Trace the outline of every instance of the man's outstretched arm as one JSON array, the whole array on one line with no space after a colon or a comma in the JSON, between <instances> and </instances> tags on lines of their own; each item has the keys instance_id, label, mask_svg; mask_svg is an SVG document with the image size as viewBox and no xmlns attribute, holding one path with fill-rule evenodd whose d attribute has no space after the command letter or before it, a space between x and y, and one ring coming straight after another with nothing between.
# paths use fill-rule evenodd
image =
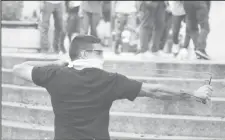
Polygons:
<instances>
[{"instance_id":1,"label":"man's outstretched arm","mask_svg":"<svg viewBox=\"0 0 225 140\"><path fill-rule=\"evenodd\" d=\"M212 88L210 85L206 85L199 88L198 90L194 91L187 90L183 89L178 89L164 85L160 84L153 84L143 83L139 94L138 96L141 97L147 97L159 99L164 100L168 100L178 97L176 98L181 99L187 97L194 97L197 101L197 99L204 100L211 96L212 92Z\"/></svg>"},{"instance_id":2,"label":"man's outstretched arm","mask_svg":"<svg viewBox=\"0 0 225 140\"><path fill-rule=\"evenodd\" d=\"M212 91L212 87L209 85L205 85L201 87L195 91L192 91L184 89L177 89L173 87L161 84L153 84L140 82L126 77L126 76L120 74L116 74L116 87L114 91L116 93L114 99L127 99L131 101L132 101L137 97L146 97L158 99L163 100L183 99L190 98L203 102L205 102L210 96L211 98Z\"/></svg>"},{"instance_id":3,"label":"man's outstretched arm","mask_svg":"<svg viewBox=\"0 0 225 140\"><path fill-rule=\"evenodd\" d=\"M33 82L32 77L32 71L34 67L42 67L49 66L53 65L62 66L67 64L67 62L59 60L57 61L28 61L21 64L18 64L13 67L13 74L23 79Z\"/></svg>"}]
</instances>

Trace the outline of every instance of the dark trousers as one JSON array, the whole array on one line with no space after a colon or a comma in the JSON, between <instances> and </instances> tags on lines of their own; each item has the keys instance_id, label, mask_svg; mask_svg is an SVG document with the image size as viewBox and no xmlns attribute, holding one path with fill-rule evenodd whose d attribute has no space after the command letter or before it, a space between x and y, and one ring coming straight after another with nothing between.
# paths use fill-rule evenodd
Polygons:
<instances>
[{"instance_id":1,"label":"dark trousers","mask_svg":"<svg viewBox=\"0 0 225 140\"><path fill-rule=\"evenodd\" d=\"M88 34L89 28L90 26L91 31L91 35L98 37L97 36L97 26L100 20L100 16L102 16L98 13L92 13L84 11L83 11L82 26L83 26L82 30L83 28L82 33L84 34Z\"/></svg>"},{"instance_id":2,"label":"dark trousers","mask_svg":"<svg viewBox=\"0 0 225 140\"><path fill-rule=\"evenodd\" d=\"M148 51L149 45L149 43L152 37L152 33L153 35L153 42L152 49L151 47L152 52L156 52L160 49L159 44L160 46L161 37L163 33L165 24L164 22L165 20L165 6L163 1L157 1L157 6L152 7L144 8L143 12L142 10L143 16L141 17L140 34L140 42L141 52L145 52Z\"/></svg>"},{"instance_id":3,"label":"dark trousers","mask_svg":"<svg viewBox=\"0 0 225 140\"><path fill-rule=\"evenodd\" d=\"M186 14L186 21L187 25L188 33L193 41L196 50L205 50L206 46L207 37L209 32L210 32L209 21L208 22L209 16L209 8L206 1L184 1L184 7ZM198 25L200 25L200 31L199 33Z\"/></svg>"},{"instance_id":4,"label":"dark trousers","mask_svg":"<svg viewBox=\"0 0 225 140\"><path fill-rule=\"evenodd\" d=\"M80 33L80 18L78 14L79 10L79 7L75 7L71 9L70 8L68 12L67 27L66 25L67 34L69 38L70 42L72 38L71 38L73 33Z\"/></svg>"},{"instance_id":5,"label":"dark trousers","mask_svg":"<svg viewBox=\"0 0 225 140\"><path fill-rule=\"evenodd\" d=\"M42 16L41 29L41 37L40 39L41 49L46 51L47 50L50 48L49 43L49 39L48 35L50 19L51 14L53 14L54 22L55 30L54 28L54 33L53 48L55 52L59 52L60 50L64 52L65 52L64 43L64 39L63 22L63 17L62 12L63 12L61 3L57 4L53 4L48 2L44 2L44 6L42 12Z\"/></svg>"},{"instance_id":6,"label":"dark trousers","mask_svg":"<svg viewBox=\"0 0 225 140\"><path fill-rule=\"evenodd\" d=\"M178 16L174 16L173 14L172 19L172 25L173 39L173 43L175 44L179 44L179 35L182 21L186 20L185 19L185 15ZM186 31L184 41L183 48L188 48L190 41L191 38L190 37L188 33L188 29L186 26Z\"/></svg>"},{"instance_id":7,"label":"dark trousers","mask_svg":"<svg viewBox=\"0 0 225 140\"><path fill-rule=\"evenodd\" d=\"M102 11L103 19L105 22L110 22L111 18L111 1L103 1Z\"/></svg>"},{"instance_id":8,"label":"dark trousers","mask_svg":"<svg viewBox=\"0 0 225 140\"><path fill-rule=\"evenodd\" d=\"M170 37L170 36L169 32L172 26L172 14L165 11L165 21L164 22L166 23L164 27L163 33L161 37L161 41L159 47L160 50L163 50L167 41Z\"/></svg>"}]
</instances>

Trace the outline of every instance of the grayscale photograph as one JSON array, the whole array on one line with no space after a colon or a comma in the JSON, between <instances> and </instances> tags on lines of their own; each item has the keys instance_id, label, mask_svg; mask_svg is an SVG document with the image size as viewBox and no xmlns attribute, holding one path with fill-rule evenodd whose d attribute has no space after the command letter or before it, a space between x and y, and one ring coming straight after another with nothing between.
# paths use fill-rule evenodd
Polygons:
<instances>
[{"instance_id":1,"label":"grayscale photograph","mask_svg":"<svg viewBox=\"0 0 225 140\"><path fill-rule=\"evenodd\" d=\"M225 1L9 1L3 0L1 4L2 8L1 24L2 90L2 140L225 140L225 10Z\"/></svg>"}]
</instances>

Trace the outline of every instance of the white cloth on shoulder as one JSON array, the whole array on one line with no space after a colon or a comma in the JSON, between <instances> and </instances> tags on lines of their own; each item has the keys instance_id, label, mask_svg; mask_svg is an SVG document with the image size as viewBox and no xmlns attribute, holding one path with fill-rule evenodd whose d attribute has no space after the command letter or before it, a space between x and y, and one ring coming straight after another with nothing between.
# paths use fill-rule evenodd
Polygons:
<instances>
[{"instance_id":1,"label":"white cloth on shoulder","mask_svg":"<svg viewBox=\"0 0 225 140\"><path fill-rule=\"evenodd\" d=\"M68 67L70 68L74 68L80 70L84 69L85 68L94 68L103 69L103 65L104 61L99 59L77 59L79 60L69 61Z\"/></svg>"}]
</instances>

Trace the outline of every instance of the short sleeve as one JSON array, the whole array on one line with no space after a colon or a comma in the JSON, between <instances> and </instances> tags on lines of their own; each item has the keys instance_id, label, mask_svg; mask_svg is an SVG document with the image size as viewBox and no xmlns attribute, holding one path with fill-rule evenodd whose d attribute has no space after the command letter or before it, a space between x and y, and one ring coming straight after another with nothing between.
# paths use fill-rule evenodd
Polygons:
<instances>
[{"instance_id":1,"label":"short sleeve","mask_svg":"<svg viewBox=\"0 0 225 140\"><path fill-rule=\"evenodd\" d=\"M57 67L49 66L45 66L43 67L34 67L32 71L32 81L37 85L42 87L46 87L51 80L55 74L57 69L55 68Z\"/></svg>"},{"instance_id":2,"label":"short sleeve","mask_svg":"<svg viewBox=\"0 0 225 140\"><path fill-rule=\"evenodd\" d=\"M116 80L116 86L115 88L117 99L127 99L131 101L133 101L138 95L141 89L142 85L142 83L135 80L130 79L125 76L118 74L117 73Z\"/></svg>"}]
</instances>

